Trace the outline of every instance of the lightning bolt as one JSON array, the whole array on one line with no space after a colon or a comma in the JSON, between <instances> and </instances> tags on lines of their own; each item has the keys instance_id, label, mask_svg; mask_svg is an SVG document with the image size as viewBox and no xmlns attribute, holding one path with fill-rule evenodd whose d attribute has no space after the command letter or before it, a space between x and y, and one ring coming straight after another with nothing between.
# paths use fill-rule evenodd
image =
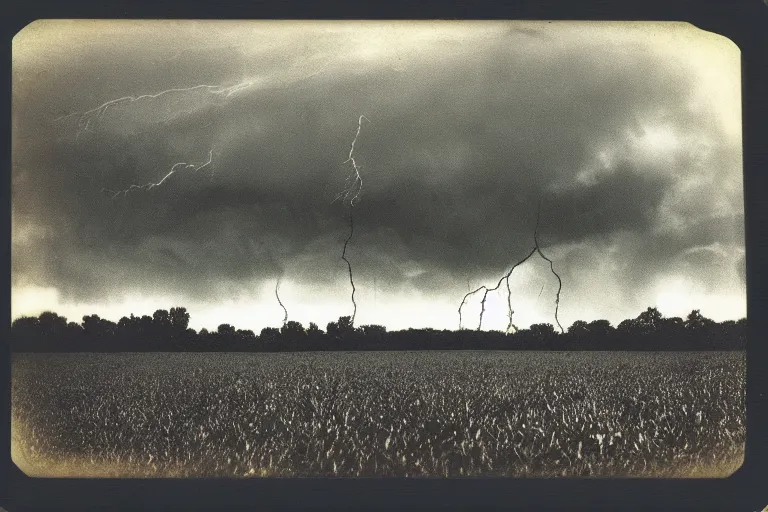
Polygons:
<instances>
[{"instance_id":1,"label":"lightning bolt","mask_svg":"<svg viewBox=\"0 0 768 512\"><path fill-rule=\"evenodd\" d=\"M512 327L516 331L518 330L517 326L513 322L513 317L514 311L511 304L511 291L509 283L509 278L506 279L507 291L508 317L508 324L506 330L507 334Z\"/></svg>"},{"instance_id":2,"label":"lightning bolt","mask_svg":"<svg viewBox=\"0 0 768 512\"><path fill-rule=\"evenodd\" d=\"M557 278L559 283L559 287L556 296L555 320L562 333L564 330L558 318L560 296L562 285L562 281L559 275L555 272L552 260L545 256L539 247L538 236L538 229L540 217L540 213L541 201L537 215L536 226L534 232L534 246L528 254L522 259L513 265L509 271L503 276L493 288L489 288L483 285L478 288L467 293L464 297L458 309L459 317L459 329L462 330L462 309L469 297L479 292L483 291L483 296L481 302L481 309L477 331L481 330L483 318L485 311L485 304L489 293L498 290L503 282L506 281L507 289L508 318L507 333L513 326L517 331L517 327L512 322L512 317L514 313L511 303L511 289L509 285L509 279L513 271L519 266L526 262L532 256L537 253L545 260L549 262L551 271Z\"/></svg>"},{"instance_id":3,"label":"lightning bolt","mask_svg":"<svg viewBox=\"0 0 768 512\"><path fill-rule=\"evenodd\" d=\"M362 122L364 120L371 122L362 114L358 120L358 125L356 133L351 145L347 160L342 163L352 163L352 168L347 179L345 187L334 200L342 200L349 203L350 209L358 201L362 190L363 182L360 173L361 167L356 162L354 156L354 149L361 132Z\"/></svg>"},{"instance_id":4,"label":"lightning bolt","mask_svg":"<svg viewBox=\"0 0 768 512\"><path fill-rule=\"evenodd\" d=\"M355 299L355 294L356 290L354 282L352 269L350 261L346 257L346 253L347 247L352 238L354 231L354 227L352 209L350 205L350 213L349 217L350 223L350 233L344 243L342 254L341 258L345 261L348 267L349 279L352 289L351 296L351 300L353 304L353 313L351 317L351 325L354 325L355 316L356 316L357 305Z\"/></svg>"},{"instance_id":5,"label":"lightning bolt","mask_svg":"<svg viewBox=\"0 0 768 512\"><path fill-rule=\"evenodd\" d=\"M200 164L195 164L183 162L180 162L173 165L170 170L163 178L156 182L152 182L142 185L132 185L126 189L114 191L116 190L103 188L102 192L110 193L113 200L122 195L124 198L129 193L141 190L150 190L154 188L162 186L171 176L180 171L187 171L191 169L194 173L208 166L212 163L213 148L209 152L207 161Z\"/></svg>"},{"instance_id":6,"label":"lightning bolt","mask_svg":"<svg viewBox=\"0 0 768 512\"><path fill-rule=\"evenodd\" d=\"M287 324L288 316L288 312L287 310L281 301L279 294L279 289L281 280L281 276L277 280L275 290L275 294L278 302L284 311L283 325Z\"/></svg>"},{"instance_id":7,"label":"lightning bolt","mask_svg":"<svg viewBox=\"0 0 768 512\"><path fill-rule=\"evenodd\" d=\"M333 201L341 200L348 204L350 232L344 243L341 259L346 262L348 267L349 279L352 290L351 295L351 299L353 306L353 313L351 317L351 324L354 325L357 308L355 297L356 288L354 283L352 267L350 262L346 256L347 247L351 241L354 234L354 213L353 209L361 194L363 184L360 172L361 166L358 165L354 157L355 146L360 135L363 120L370 122L364 115L360 115L358 121L358 125L356 133L351 145L347 160L343 164L351 163L352 168L348 177L345 183L345 187L339 195Z\"/></svg>"},{"instance_id":8,"label":"lightning bolt","mask_svg":"<svg viewBox=\"0 0 768 512\"><path fill-rule=\"evenodd\" d=\"M555 317L556 322L562 333L564 332L563 328L559 321L558 317L560 297L562 286L562 281L560 277L554 269L553 261L543 254L538 243L538 233L539 217L541 205L541 201L540 200L538 210L536 227L534 234L535 248L539 255L550 264L550 269L553 274L558 280L559 285L557 290L555 304L556 304Z\"/></svg>"},{"instance_id":9,"label":"lightning bolt","mask_svg":"<svg viewBox=\"0 0 768 512\"><path fill-rule=\"evenodd\" d=\"M469 292L465 295L459 308L459 329L462 330L462 309L469 297L483 290L483 296L481 303L480 321L477 329L480 330L482 326L482 322L485 311L485 304L489 293L498 290L503 282L507 280L508 298L508 307L509 325L512 325L512 316L514 312L511 307L511 290L509 286L508 280L515 268L516 268L529 259L536 251L535 247L527 256L515 264L498 282L493 288L489 288L483 285L476 289Z\"/></svg>"},{"instance_id":10,"label":"lightning bolt","mask_svg":"<svg viewBox=\"0 0 768 512\"><path fill-rule=\"evenodd\" d=\"M225 97L229 97L234 94L253 85L254 81L245 81L232 86L226 87L219 85L206 85L202 84L183 88L172 88L164 90L154 94L144 94L136 96L126 96L108 101L79 115L77 121L77 137L79 137L80 132L89 130L93 122L103 117L110 108L119 105L130 104L144 100L153 100L169 94L182 93L197 91L204 91L216 96ZM72 113L55 118L52 122L56 122L78 114Z\"/></svg>"}]
</instances>

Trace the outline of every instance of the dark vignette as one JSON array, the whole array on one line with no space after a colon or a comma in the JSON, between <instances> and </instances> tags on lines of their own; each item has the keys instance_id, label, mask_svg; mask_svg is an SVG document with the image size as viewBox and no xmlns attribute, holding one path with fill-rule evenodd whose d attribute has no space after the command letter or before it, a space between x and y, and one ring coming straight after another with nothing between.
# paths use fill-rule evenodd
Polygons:
<instances>
[{"instance_id":1,"label":"dark vignette","mask_svg":"<svg viewBox=\"0 0 768 512\"><path fill-rule=\"evenodd\" d=\"M243 2L170 1L157 3L120 1L107 4L94 0L83 0L67 3L28 1L3 12L2 75L3 153L2 220L6 235L0 253L3 259L3 339L8 339L10 324L10 52L11 38L28 23L39 18L182 18L195 19L306 18L391 19L398 18L489 19L680 20L728 37L742 50L746 252L748 306L747 447L744 466L730 478L719 480L440 480L362 479L250 480L82 480L30 479L23 475L10 461L10 386L3 386L0 428L2 459L0 463L0 504L8 510L81 509L267 509L445 509L521 508L526 509L646 509L660 506L676 510L761 510L768 502L768 491L764 490L768 452L766 405L766 328L760 318L768 306L766 275L763 264L768 258L768 200L762 195L768 193L768 151L762 146L768 139L768 106L764 93L768 88L766 52L768 48L768 4L759 0L708 1L660 0L632 3L547 1L520 5L504 5L488 0L419 3L330 1L313 3L297 1ZM0 380L9 384L10 366L8 345L0 357Z\"/></svg>"}]
</instances>

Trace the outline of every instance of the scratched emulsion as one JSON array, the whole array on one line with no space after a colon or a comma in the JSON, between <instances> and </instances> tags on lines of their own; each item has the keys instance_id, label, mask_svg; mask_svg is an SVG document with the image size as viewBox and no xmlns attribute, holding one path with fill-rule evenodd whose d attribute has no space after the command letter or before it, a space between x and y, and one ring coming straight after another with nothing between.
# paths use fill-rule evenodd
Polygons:
<instances>
[{"instance_id":1,"label":"scratched emulsion","mask_svg":"<svg viewBox=\"0 0 768 512\"><path fill-rule=\"evenodd\" d=\"M61 477L308 476L586 476L727 477L742 464L745 438L745 357L743 353L616 353L456 352L379 353L207 354L14 354L12 373L12 458L28 475Z\"/></svg>"}]
</instances>

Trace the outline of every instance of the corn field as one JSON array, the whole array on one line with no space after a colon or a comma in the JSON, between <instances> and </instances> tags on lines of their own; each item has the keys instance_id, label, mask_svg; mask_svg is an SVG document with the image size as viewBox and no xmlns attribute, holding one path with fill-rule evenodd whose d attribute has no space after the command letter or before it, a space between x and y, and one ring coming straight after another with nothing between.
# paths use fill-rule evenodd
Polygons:
<instances>
[{"instance_id":1,"label":"corn field","mask_svg":"<svg viewBox=\"0 0 768 512\"><path fill-rule=\"evenodd\" d=\"M215 476L219 477L308 476L366 477L559 476L727 476L741 465L745 436L745 353L511 352L445 352L290 353L284 354L187 353L119 354L14 354L12 370L12 449L14 461L28 474L43 476L154 477Z\"/></svg>"}]
</instances>

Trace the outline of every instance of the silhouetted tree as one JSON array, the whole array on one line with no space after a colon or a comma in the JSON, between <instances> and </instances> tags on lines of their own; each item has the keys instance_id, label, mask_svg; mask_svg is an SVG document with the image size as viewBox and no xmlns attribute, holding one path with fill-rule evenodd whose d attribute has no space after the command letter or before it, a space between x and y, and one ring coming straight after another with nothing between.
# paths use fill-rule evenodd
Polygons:
<instances>
[{"instance_id":1,"label":"silhouetted tree","mask_svg":"<svg viewBox=\"0 0 768 512\"><path fill-rule=\"evenodd\" d=\"M591 335L596 336L604 336L609 334L614 331L614 329L611 324L608 320L598 319L600 320L595 320L588 323L587 327Z\"/></svg>"},{"instance_id":2,"label":"silhouetted tree","mask_svg":"<svg viewBox=\"0 0 768 512\"><path fill-rule=\"evenodd\" d=\"M246 329L248 330L237 330L235 334L237 346L235 347L239 350L254 350L258 348L257 343L257 339L255 334L252 330Z\"/></svg>"},{"instance_id":3,"label":"silhouetted tree","mask_svg":"<svg viewBox=\"0 0 768 512\"><path fill-rule=\"evenodd\" d=\"M714 322L700 314L700 310L693 310L687 317L685 321L685 329L694 332L698 331L702 331L706 329L711 326Z\"/></svg>"},{"instance_id":4,"label":"silhouetted tree","mask_svg":"<svg viewBox=\"0 0 768 512\"><path fill-rule=\"evenodd\" d=\"M687 317L685 323L685 328L688 333L691 345L695 348L706 348L704 349L716 348L720 342L716 337L720 334L716 328L717 323L712 320L701 315L700 310L693 310Z\"/></svg>"},{"instance_id":5,"label":"silhouetted tree","mask_svg":"<svg viewBox=\"0 0 768 512\"><path fill-rule=\"evenodd\" d=\"M65 336L67 332L67 319L49 311L47 311L40 314L38 318L38 326L41 333L45 336L53 338L58 338L59 340Z\"/></svg>"},{"instance_id":6,"label":"silhouetted tree","mask_svg":"<svg viewBox=\"0 0 768 512\"><path fill-rule=\"evenodd\" d=\"M159 309L161 310L156 310L153 314L153 321L158 325L167 326L171 326L170 316L169 312L166 310Z\"/></svg>"},{"instance_id":7,"label":"silhouetted tree","mask_svg":"<svg viewBox=\"0 0 768 512\"><path fill-rule=\"evenodd\" d=\"M220 324L217 329L217 333L221 335L228 336L232 336L234 335L236 330L235 329L232 325L228 324Z\"/></svg>"},{"instance_id":8,"label":"silhouetted tree","mask_svg":"<svg viewBox=\"0 0 768 512\"><path fill-rule=\"evenodd\" d=\"M654 307L649 307L637 317L635 325L639 328L641 333L648 334L659 330L664 316Z\"/></svg>"},{"instance_id":9,"label":"silhouetted tree","mask_svg":"<svg viewBox=\"0 0 768 512\"><path fill-rule=\"evenodd\" d=\"M341 316L337 322L329 322L327 325L327 334L335 338L341 338L349 335L354 332L354 328L351 320L351 316Z\"/></svg>"},{"instance_id":10,"label":"silhouetted tree","mask_svg":"<svg viewBox=\"0 0 768 512\"><path fill-rule=\"evenodd\" d=\"M219 350L232 351L237 350L236 330L231 324L220 324L217 328L216 334L212 337L217 345Z\"/></svg>"},{"instance_id":11,"label":"silhouetted tree","mask_svg":"<svg viewBox=\"0 0 768 512\"><path fill-rule=\"evenodd\" d=\"M385 326L372 324L358 327L357 330L360 335L360 348L385 348L385 340L387 331ZM428 344L431 332L423 332L421 337L424 344ZM417 343L410 345L415 348Z\"/></svg>"},{"instance_id":12,"label":"silhouetted tree","mask_svg":"<svg viewBox=\"0 0 768 512\"><path fill-rule=\"evenodd\" d=\"M117 324L93 315L84 315L82 326L52 312L45 312L37 317L22 317L13 321L11 327L11 346L14 351L110 351L177 350L237 351L334 350L344 349L365 350L485 349L584 350L725 350L744 349L746 342L746 319L719 323L702 316L699 310L692 311L685 320L678 317L666 318L655 308L648 308L636 318L623 320L615 330L607 320L576 321L561 335L551 324L541 323L509 334L497 331L439 331L430 328L412 329L390 332L382 325L364 325L355 329L349 316L340 317L337 322L328 322L328 336L311 321L307 330L297 321L286 322L281 328L265 327L258 337L250 330L237 329L229 324L220 324L214 334L203 328L199 333L189 327L189 314L184 307L174 307L169 310L158 310L152 315L122 317Z\"/></svg>"},{"instance_id":13,"label":"silhouetted tree","mask_svg":"<svg viewBox=\"0 0 768 512\"><path fill-rule=\"evenodd\" d=\"M591 350L609 350L619 348L614 339L616 330L608 320L598 319L587 323L588 335L584 339L580 340L579 348Z\"/></svg>"},{"instance_id":14,"label":"silhouetted tree","mask_svg":"<svg viewBox=\"0 0 768 512\"><path fill-rule=\"evenodd\" d=\"M568 328L565 336L563 336L562 348L588 348L587 346L591 340L591 335L587 321L577 320Z\"/></svg>"},{"instance_id":15,"label":"silhouetted tree","mask_svg":"<svg viewBox=\"0 0 768 512\"><path fill-rule=\"evenodd\" d=\"M261 330L259 338L260 340L260 344L263 348L270 349L274 349L280 347L280 331L278 328L270 327L266 327Z\"/></svg>"},{"instance_id":16,"label":"silhouetted tree","mask_svg":"<svg viewBox=\"0 0 768 512\"><path fill-rule=\"evenodd\" d=\"M306 341L307 334L302 324L296 321L288 321L281 327L280 334L281 338L287 349L296 350Z\"/></svg>"},{"instance_id":17,"label":"silhouetted tree","mask_svg":"<svg viewBox=\"0 0 768 512\"><path fill-rule=\"evenodd\" d=\"M141 335L147 339L147 343L152 343L155 341L154 336L155 335L153 318L148 315L142 315L136 322L136 327Z\"/></svg>"},{"instance_id":18,"label":"silhouetted tree","mask_svg":"<svg viewBox=\"0 0 768 512\"><path fill-rule=\"evenodd\" d=\"M297 321L288 321L281 327L281 334L287 335L289 334L294 335L301 334L305 334L306 331L301 323Z\"/></svg>"},{"instance_id":19,"label":"silhouetted tree","mask_svg":"<svg viewBox=\"0 0 768 512\"><path fill-rule=\"evenodd\" d=\"M307 331L307 338L306 342L309 350L314 350L323 349L327 347L324 331L321 330L316 323L310 322Z\"/></svg>"},{"instance_id":20,"label":"silhouetted tree","mask_svg":"<svg viewBox=\"0 0 768 512\"><path fill-rule=\"evenodd\" d=\"M742 318L737 320L735 325L736 335L737 343L738 341L737 347L740 349L746 349L747 331L747 318Z\"/></svg>"},{"instance_id":21,"label":"silhouetted tree","mask_svg":"<svg viewBox=\"0 0 768 512\"><path fill-rule=\"evenodd\" d=\"M97 315L84 315L82 324L86 346L92 349L110 350L111 346L104 344L113 338L117 330L117 324L106 319L102 319Z\"/></svg>"},{"instance_id":22,"label":"silhouetted tree","mask_svg":"<svg viewBox=\"0 0 768 512\"><path fill-rule=\"evenodd\" d=\"M568 333L574 335L581 336L589 334L590 330L589 330L587 322L580 320L576 320L567 330Z\"/></svg>"},{"instance_id":23,"label":"silhouetted tree","mask_svg":"<svg viewBox=\"0 0 768 512\"><path fill-rule=\"evenodd\" d=\"M77 340L82 337L83 329L81 325L75 322L68 322L67 326L69 334L73 340Z\"/></svg>"},{"instance_id":24,"label":"silhouetted tree","mask_svg":"<svg viewBox=\"0 0 768 512\"><path fill-rule=\"evenodd\" d=\"M542 349L549 349L556 335L555 330L553 325L548 323L531 324L530 331L535 342L539 344Z\"/></svg>"},{"instance_id":25,"label":"silhouetted tree","mask_svg":"<svg viewBox=\"0 0 768 512\"><path fill-rule=\"evenodd\" d=\"M185 332L189 325L190 316L185 307L175 307L170 309L169 316L169 321L174 330L180 332Z\"/></svg>"},{"instance_id":26,"label":"silhouetted tree","mask_svg":"<svg viewBox=\"0 0 768 512\"><path fill-rule=\"evenodd\" d=\"M616 330L620 333L624 335L628 335L633 334L639 332L639 327L638 323L636 319L626 319L617 324Z\"/></svg>"},{"instance_id":27,"label":"silhouetted tree","mask_svg":"<svg viewBox=\"0 0 768 512\"><path fill-rule=\"evenodd\" d=\"M16 319L12 322L12 328L17 329L35 329L35 333L40 320L36 317L31 317L23 316Z\"/></svg>"},{"instance_id":28,"label":"silhouetted tree","mask_svg":"<svg viewBox=\"0 0 768 512\"><path fill-rule=\"evenodd\" d=\"M686 333L683 319L679 317L672 317L668 318L663 318L660 323L659 334L660 340L660 344L665 345L669 348L675 348L685 350L687 347Z\"/></svg>"},{"instance_id":29,"label":"silhouetted tree","mask_svg":"<svg viewBox=\"0 0 768 512\"><path fill-rule=\"evenodd\" d=\"M118 351L130 350L130 347L133 343L136 347L147 348L147 347L142 346L146 340L142 340L138 328L138 320L132 313L129 317L122 316L117 323L116 334L116 340L117 347L114 349Z\"/></svg>"},{"instance_id":30,"label":"silhouetted tree","mask_svg":"<svg viewBox=\"0 0 768 512\"><path fill-rule=\"evenodd\" d=\"M365 335L381 335L386 334L387 330L385 326L374 324L370 324L368 325L364 325L358 328ZM424 331L432 332L432 329L424 329Z\"/></svg>"},{"instance_id":31,"label":"silhouetted tree","mask_svg":"<svg viewBox=\"0 0 768 512\"><path fill-rule=\"evenodd\" d=\"M215 334L210 332L207 328L202 328L198 333L196 338L193 344L197 350L202 351L209 351L214 349L215 342L213 338L214 338Z\"/></svg>"},{"instance_id":32,"label":"silhouetted tree","mask_svg":"<svg viewBox=\"0 0 768 512\"><path fill-rule=\"evenodd\" d=\"M195 329L188 327L189 319L189 315L184 308L172 308L170 313L171 315L171 325L172 335L170 341L174 349L184 351L199 350L197 333ZM180 309L185 310L183 314L176 312L178 316L174 320L174 309Z\"/></svg>"},{"instance_id":33,"label":"silhouetted tree","mask_svg":"<svg viewBox=\"0 0 768 512\"><path fill-rule=\"evenodd\" d=\"M23 316L13 321L11 327L11 344L12 350L17 352L34 351L44 348L41 339L39 328L39 321L37 317L29 317Z\"/></svg>"}]
</instances>

